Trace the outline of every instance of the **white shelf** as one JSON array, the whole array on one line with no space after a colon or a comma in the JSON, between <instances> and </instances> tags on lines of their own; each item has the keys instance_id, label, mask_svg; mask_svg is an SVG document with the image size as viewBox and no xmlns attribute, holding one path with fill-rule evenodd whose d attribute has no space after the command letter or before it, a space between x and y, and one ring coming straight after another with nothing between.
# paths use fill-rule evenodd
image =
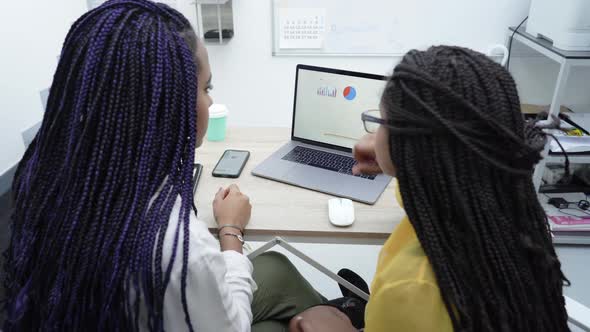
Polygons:
<instances>
[{"instance_id":1,"label":"white shelf","mask_svg":"<svg viewBox=\"0 0 590 332\"><path fill-rule=\"evenodd\" d=\"M570 163L583 164L590 164L590 155L574 155L568 154L568 158L570 162ZM561 164L565 163L565 159L564 156L560 155L550 155L546 156L546 164Z\"/></svg>"},{"instance_id":2,"label":"white shelf","mask_svg":"<svg viewBox=\"0 0 590 332\"><path fill-rule=\"evenodd\" d=\"M515 40L544 56L558 63L560 67L549 111L548 117L557 116L562 105L566 104L564 101L565 92L568 79L572 67L581 66L590 66L590 52L586 51L565 51L554 47L549 41L539 38L527 33L525 27L518 29L512 27L508 29L507 47ZM540 188L543 174L547 163L552 163L565 162L564 156L554 156L548 155L549 149L549 144L547 144L542 154L544 158L536 165L533 177L533 182L536 189ZM568 156L571 163L590 163L590 156Z\"/></svg>"},{"instance_id":3,"label":"white shelf","mask_svg":"<svg viewBox=\"0 0 590 332\"><path fill-rule=\"evenodd\" d=\"M590 51L567 51L556 48L548 41L544 39L534 37L534 36L526 32L526 30L523 26L514 33L514 39L524 44L532 49L549 58L552 59L561 64L565 63L567 59L572 66L590 66ZM509 28L509 34L515 32L515 28Z\"/></svg>"},{"instance_id":4,"label":"white shelf","mask_svg":"<svg viewBox=\"0 0 590 332\"><path fill-rule=\"evenodd\" d=\"M590 236L583 234L585 232L553 232L553 243L557 245L590 245Z\"/></svg>"},{"instance_id":5,"label":"white shelf","mask_svg":"<svg viewBox=\"0 0 590 332\"><path fill-rule=\"evenodd\" d=\"M590 113L590 104L566 104L563 106L565 106L571 110L575 114L583 114ZM565 115L572 115L569 113Z\"/></svg>"},{"instance_id":6,"label":"white shelf","mask_svg":"<svg viewBox=\"0 0 590 332\"><path fill-rule=\"evenodd\" d=\"M230 0L196 0L196 4L201 4L199 5L206 4L210 4L215 5L217 4L222 5L228 2Z\"/></svg>"}]
</instances>

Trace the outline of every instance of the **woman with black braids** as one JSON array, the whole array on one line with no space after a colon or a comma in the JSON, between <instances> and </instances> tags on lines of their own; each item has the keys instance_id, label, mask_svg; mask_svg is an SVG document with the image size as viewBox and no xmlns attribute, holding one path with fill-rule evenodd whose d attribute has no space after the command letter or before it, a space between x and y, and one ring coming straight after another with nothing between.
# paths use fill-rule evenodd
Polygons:
<instances>
[{"instance_id":1,"label":"woman with black braids","mask_svg":"<svg viewBox=\"0 0 590 332\"><path fill-rule=\"evenodd\" d=\"M425 51L410 51L395 69L384 90L379 111L367 111L362 115L366 130L376 134L365 137L355 148L356 172L370 173L383 172L397 177L399 191L397 196L407 215L382 248L365 315L366 331L568 331L562 286L567 282L553 247L545 213L539 203L531 180L533 167L539 160L544 138L541 132L523 121L515 83L507 71L482 54L460 47L433 47ZM330 309L317 307L293 318L291 326L296 331L352 331L346 320L327 313Z\"/></svg>"},{"instance_id":2,"label":"woman with black braids","mask_svg":"<svg viewBox=\"0 0 590 332\"><path fill-rule=\"evenodd\" d=\"M249 221L251 208L248 198L235 185L219 190L212 206L219 226L220 243L211 235L204 222L197 220L192 210L193 198L191 181L195 151L206 133L210 103L211 72L206 51L185 18L167 6L144 0L111 0L84 15L73 24L66 38L51 88L46 111L40 130L19 164L13 186L15 205L11 228L11 243L5 254L4 284L8 296L3 305L7 315L4 331L194 331L249 331L252 323L272 318L272 312L252 312L253 297L258 309L270 305L254 295L253 265L242 253L241 233ZM277 278L287 274L300 293L291 296L291 303L283 304L280 318L289 319L301 308L321 300L284 257L268 253L253 264L263 268L257 279L269 277L264 268ZM263 287L273 283L266 280L255 280ZM297 303L306 290L312 295Z\"/></svg>"}]
</instances>

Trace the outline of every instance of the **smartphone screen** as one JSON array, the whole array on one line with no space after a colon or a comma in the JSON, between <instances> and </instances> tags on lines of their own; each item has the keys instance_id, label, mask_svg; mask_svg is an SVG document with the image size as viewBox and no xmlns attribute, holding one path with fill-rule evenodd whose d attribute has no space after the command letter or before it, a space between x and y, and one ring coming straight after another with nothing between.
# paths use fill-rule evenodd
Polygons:
<instances>
[{"instance_id":1,"label":"smartphone screen","mask_svg":"<svg viewBox=\"0 0 590 332\"><path fill-rule=\"evenodd\" d=\"M226 150L220 159L213 171L213 176L217 177L221 177L238 178L245 164L249 157L250 152L239 150Z\"/></svg>"}]
</instances>

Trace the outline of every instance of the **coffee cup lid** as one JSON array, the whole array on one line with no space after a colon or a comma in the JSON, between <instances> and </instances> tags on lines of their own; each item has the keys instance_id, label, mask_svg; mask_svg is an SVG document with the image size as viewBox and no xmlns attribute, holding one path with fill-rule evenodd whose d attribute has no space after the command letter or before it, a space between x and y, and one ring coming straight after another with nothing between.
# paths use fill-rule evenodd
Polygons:
<instances>
[{"instance_id":1,"label":"coffee cup lid","mask_svg":"<svg viewBox=\"0 0 590 332\"><path fill-rule=\"evenodd\" d=\"M227 107L223 104L212 104L209 108L209 117L212 118L219 118L224 117L228 115L228 111Z\"/></svg>"}]
</instances>

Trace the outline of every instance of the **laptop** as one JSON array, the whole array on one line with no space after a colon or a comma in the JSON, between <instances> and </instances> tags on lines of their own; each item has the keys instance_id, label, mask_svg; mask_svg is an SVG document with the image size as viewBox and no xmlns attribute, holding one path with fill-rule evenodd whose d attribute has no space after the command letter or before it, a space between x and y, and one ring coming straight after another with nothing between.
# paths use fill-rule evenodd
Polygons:
<instances>
[{"instance_id":1,"label":"laptop","mask_svg":"<svg viewBox=\"0 0 590 332\"><path fill-rule=\"evenodd\" d=\"M390 182L391 177L381 174L376 176L351 174L355 162L352 156L352 147L366 133L360 116L365 110L378 108L381 94L385 85L385 76L318 67L298 64L296 68L296 73L291 140L259 165L252 171L253 175L309 189L342 197L373 205Z\"/></svg>"}]
</instances>

